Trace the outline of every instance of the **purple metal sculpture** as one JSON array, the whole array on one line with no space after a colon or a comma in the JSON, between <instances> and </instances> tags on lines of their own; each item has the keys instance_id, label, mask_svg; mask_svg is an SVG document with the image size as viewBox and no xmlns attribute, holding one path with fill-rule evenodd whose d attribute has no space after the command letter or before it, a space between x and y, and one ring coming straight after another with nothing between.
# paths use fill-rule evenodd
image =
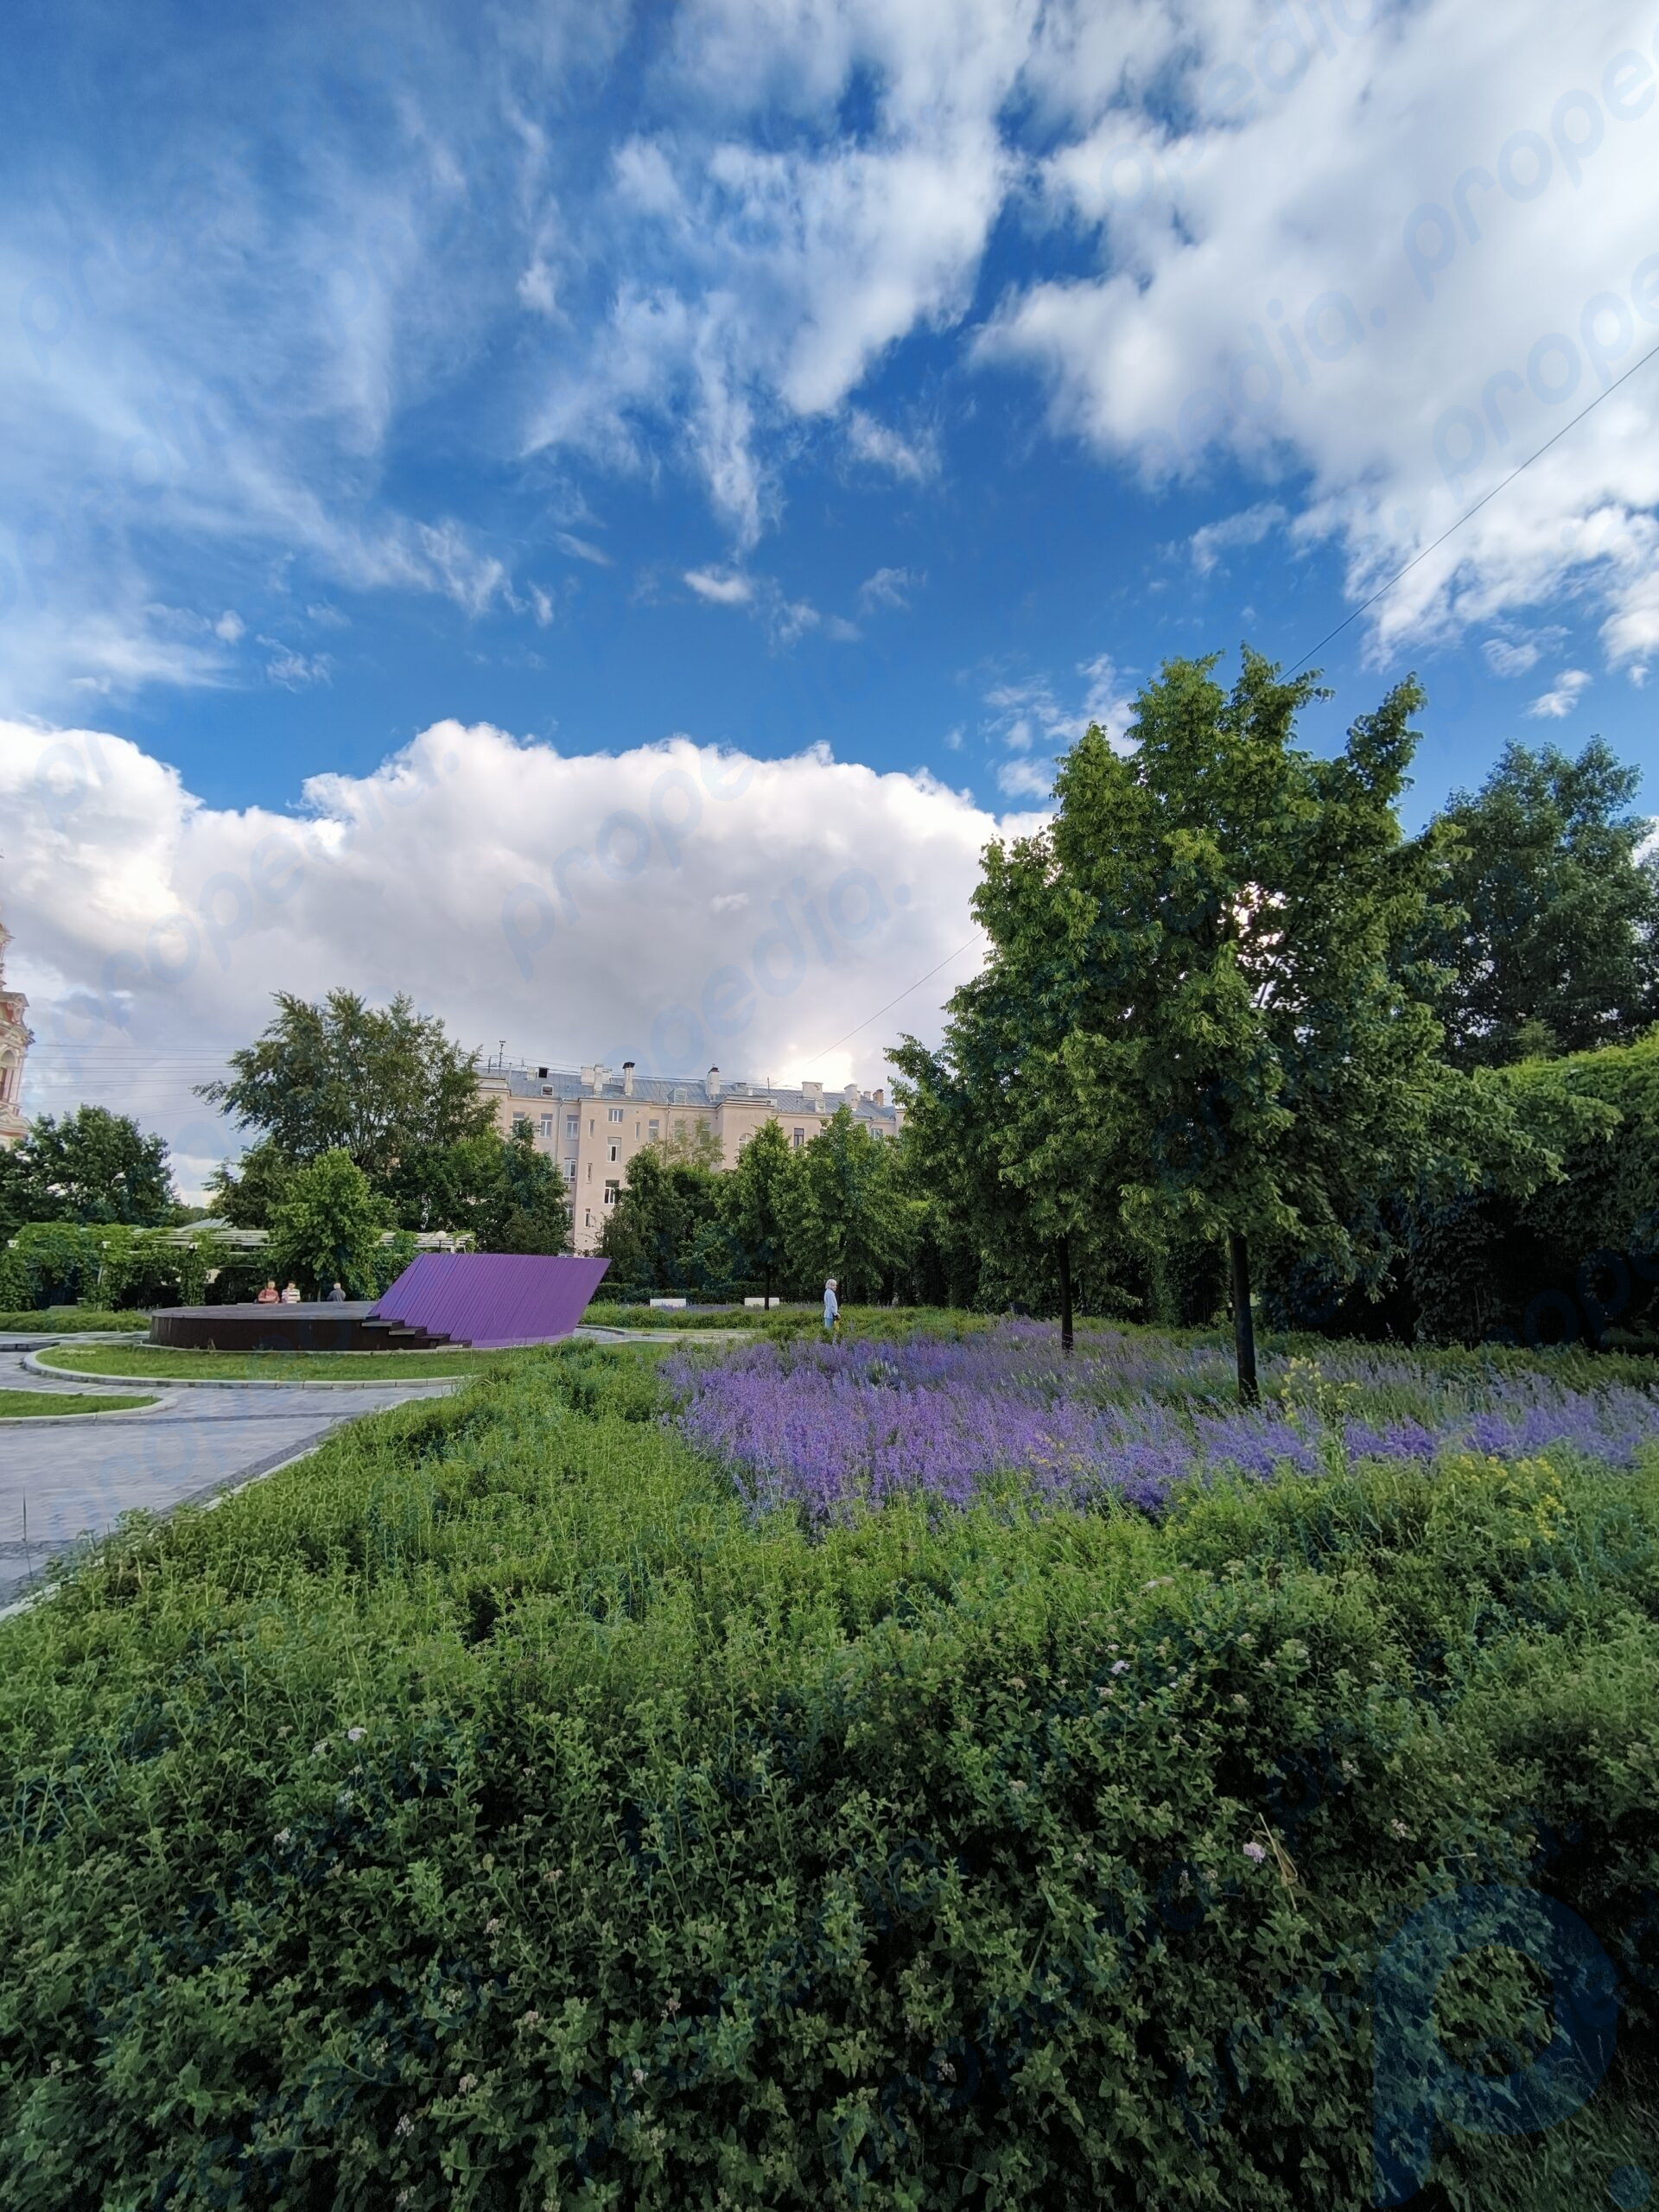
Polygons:
<instances>
[{"instance_id":1,"label":"purple metal sculpture","mask_svg":"<svg viewBox=\"0 0 1659 2212\"><path fill-rule=\"evenodd\" d=\"M607 1259L429 1252L418 1255L383 1295L374 1310L378 1319L417 1326L459 1343L492 1348L550 1342L571 1335L609 1264Z\"/></svg>"}]
</instances>

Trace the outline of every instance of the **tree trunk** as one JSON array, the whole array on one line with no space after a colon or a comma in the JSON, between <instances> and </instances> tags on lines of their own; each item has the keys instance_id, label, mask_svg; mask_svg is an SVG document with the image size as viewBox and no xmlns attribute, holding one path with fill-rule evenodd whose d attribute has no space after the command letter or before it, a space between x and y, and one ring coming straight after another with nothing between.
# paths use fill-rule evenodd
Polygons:
<instances>
[{"instance_id":1,"label":"tree trunk","mask_svg":"<svg viewBox=\"0 0 1659 2212\"><path fill-rule=\"evenodd\" d=\"M1241 1402L1247 1406L1259 1405L1248 1252L1243 1236L1232 1231L1228 1237L1238 1395Z\"/></svg>"},{"instance_id":2,"label":"tree trunk","mask_svg":"<svg viewBox=\"0 0 1659 2212\"><path fill-rule=\"evenodd\" d=\"M771 1267L767 1267L763 1271L763 1281L765 1306L764 1310L770 1311L772 1277Z\"/></svg>"},{"instance_id":3,"label":"tree trunk","mask_svg":"<svg viewBox=\"0 0 1659 2212\"><path fill-rule=\"evenodd\" d=\"M1061 1299L1061 1348L1064 1355L1070 1357L1074 1350L1074 1334L1070 1246L1069 1235L1062 1235L1058 1245L1058 1259Z\"/></svg>"}]
</instances>

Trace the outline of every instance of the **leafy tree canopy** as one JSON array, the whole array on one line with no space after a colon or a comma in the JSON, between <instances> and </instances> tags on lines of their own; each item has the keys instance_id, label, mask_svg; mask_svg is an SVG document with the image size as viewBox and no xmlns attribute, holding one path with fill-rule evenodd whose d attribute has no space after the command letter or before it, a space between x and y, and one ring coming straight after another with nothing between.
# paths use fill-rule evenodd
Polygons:
<instances>
[{"instance_id":1,"label":"leafy tree canopy","mask_svg":"<svg viewBox=\"0 0 1659 2212\"><path fill-rule=\"evenodd\" d=\"M1428 944L1449 976L1440 1005L1449 1057L1461 1067L1503 1065L1540 1053L1565 1052L1630 1039L1659 1017L1659 856L1637 857L1653 823L1630 810L1641 777L1597 738L1574 760L1552 746L1535 752L1511 743L1478 793L1455 792L1442 812Z\"/></svg>"},{"instance_id":2,"label":"leafy tree canopy","mask_svg":"<svg viewBox=\"0 0 1659 2212\"><path fill-rule=\"evenodd\" d=\"M770 1303L776 1277L785 1263L788 1220L786 1194L794 1159L780 1123L770 1118L743 1143L722 1192L723 1211L743 1255L746 1273L761 1280L765 1299Z\"/></svg>"},{"instance_id":3,"label":"leafy tree canopy","mask_svg":"<svg viewBox=\"0 0 1659 2212\"><path fill-rule=\"evenodd\" d=\"M181 1216L170 1177L168 1145L159 1135L145 1135L132 1119L98 1106L83 1105L60 1121L48 1115L39 1117L21 1145L0 1154L0 1233L9 1234L24 1223L53 1221L153 1226L169 1224Z\"/></svg>"},{"instance_id":4,"label":"leafy tree canopy","mask_svg":"<svg viewBox=\"0 0 1659 2212\"><path fill-rule=\"evenodd\" d=\"M334 1147L297 1169L272 1213L268 1258L271 1271L280 1278L292 1276L315 1295L325 1296L337 1280L350 1298L373 1297L379 1288L376 1264L381 1232L390 1225L390 1210L344 1147Z\"/></svg>"},{"instance_id":5,"label":"leafy tree canopy","mask_svg":"<svg viewBox=\"0 0 1659 2212\"><path fill-rule=\"evenodd\" d=\"M837 1279L843 1303L871 1300L904 1263L917 1230L912 1208L899 1185L893 1148L842 1105L799 1154L780 1197L789 1274L798 1287L811 1293L830 1274Z\"/></svg>"},{"instance_id":6,"label":"leafy tree canopy","mask_svg":"<svg viewBox=\"0 0 1659 2212\"><path fill-rule=\"evenodd\" d=\"M230 1055L232 1076L199 1087L199 1092L247 1128L259 1131L282 1159L297 1165L342 1149L378 1188L385 1188L402 1159L419 1147L442 1147L484 1133L493 1127L493 1104L477 1092L475 1054L465 1052L436 1019L417 1015L408 995L400 994L385 1008L372 1007L349 990L336 989L315 1005L287 993L276 994L276 1015L255 1043Z\"/></svg>"},{"instance_id":7,"label":"leafy tree canopy","mask_svg":"<svg viewBox=\"0 0 1659 2212\"><path fill-rule=\"evenodd\" d=\"M1092 727L1061 763L1055 822L1030 839L988 847L974 908L993 945L985 975L953 999L943 1060L969 1095L959 1110L978 1147L969 1158L1018 1194L1057 1237L1106 1212L1148 1247L1192 1236L1225 1244L1231 1262L1242 1393L1255 1393L1248 1264L1250 1243L1318 1255L1347 1278L1379 1279L1393 1251L1383 1196L1420 1170L1437 1082L1438 1026L1424 999L1432 980L1417 963L1435 840L1406 842L1395 810L1417 739L1409 723L1422 694L1408 681L1352 725L1338 757L1321 760L1296 743L1296 714L1319 692L1311 675L1288 680L1248 647L1230 694L1214 680L1217 657L1169 663L1141 695L1123 751Z\"/></svg>"}]
</instances>

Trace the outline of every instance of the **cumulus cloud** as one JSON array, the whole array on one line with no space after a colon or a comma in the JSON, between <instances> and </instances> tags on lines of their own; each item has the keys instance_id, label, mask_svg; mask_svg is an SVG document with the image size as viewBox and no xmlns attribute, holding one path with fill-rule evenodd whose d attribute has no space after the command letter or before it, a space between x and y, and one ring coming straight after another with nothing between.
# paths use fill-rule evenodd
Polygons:
<instances>
[{"instance_id":1,"label":"cumulus cloud","mask_svg":"<svg viewBox=\"0 0 1659 2212\"><path fill-rule=\"evenodd\" d=\"M1513 641L1496 638L1485 640L1482 649L1484 658L1494 674L1503 678L1516 677L1529 671L1540 659L1541 648L1535 640L1526 638Z\"/></svg>"},{"instance_id":2,"label":"cumulus cloud","mask_svg":"<svg viewBox=\"0 0 1659 2212\"><path fill-rule=\"evenodd\" d=\"M266 1020L275 989L315 995L340 982L378 997L405 988L472 1044L562 1063L632 1058L651 1072L699 1074L714 1060L729 1073L882 1081L881 1048L902 1027L936 1036L940 1001L974 969L966 955L890 1020L830 1053L824 1048L975 934L967 906L995 819L926 774L880 774L814 752L767 762L677 739L613 755L569 757L491 728L441 721L366 776L315 776L295 796L296 808L218 809L190 792L177 772L125 738L0 722L0 810L7 823L9 974L29 995L39 1044L29 1064L28 1111L58 1110L88 1098L134 1112L179 1144L193 1182L236 1141L189 1093Z\"/></svg>"},{"instance_id":3,"label":"cumulus cloud","mask_svg":"<svg viewBox=\"0 0 1659 2212\"><path fill-rule=\"evenodd\" d=\"M1571 669L1562 672L1552 688L1532 701L1526 710L1529 716L1561 720L1575 710L1582 693L1593 681L1589 673L1581 670Z\"/></svg>"},{"instance_id":4,"label":"cumulus cloud","mask_svg":"<svg viewBox=\"0 0 1659 2212\"><path fill-rule=\"evenodd\" d=\"M939 474L940 460L937 435L930 431L908 438L855 407L849 412L848 442L855 457L888 471L901 480L919 483Z\"/></svg>"},{"instance_id":5,"label":"cumulus cloud","mask_svg":"<svg viewBox=\"0 0 1659 2212\"><path fill-rule=\"evenodd\" d=\"M683 581L699 597L714 603L727 606L741 606L748 604L754 596L754 587L751 579L740 574L700 569L684 572Z\"/></svg>"}]
</instances>

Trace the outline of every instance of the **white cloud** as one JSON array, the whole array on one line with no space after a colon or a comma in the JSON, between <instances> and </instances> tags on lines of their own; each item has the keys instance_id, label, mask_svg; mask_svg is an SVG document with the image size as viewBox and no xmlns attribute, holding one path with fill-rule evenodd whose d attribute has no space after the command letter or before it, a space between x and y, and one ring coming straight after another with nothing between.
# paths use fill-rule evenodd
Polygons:
<instances>
[{"instance_id":1,"label":"white cloud","mask_svg":"<svg viewBox=\"0 0 1659 2212\"><path fill-rule=\"evenodd\" d=\"M447 721L366 775L320 775L295 794L299 808L218 809L191 793L175 772L127 740L98 732L0 723L0 814L7 822L9 973L29 995L39 1044L29 1060L26 1110L56 1110L87 1097L137 1114L204 1161L228 1139L189 1090L265 1022L276 988L315 995L340 982L379 997L405 988L471 1043L564 1062L634 1057L646 1071L803 1075L881 1081L881 1048L904 1027L937 1037L939 1004L975 965L969 955L884 1020L820 1062L822 1049L974 934L967 905L995 819L925 774L880 774L814 751L767 762L677 739L613 755L563 757L549 746Z\"/></svg>"},{"instance_id":2,"label":"white cloud","mask_svg":"<svg viewBox=\"0 0 1659 2212\"><path fill-rule=\"evenodd\" d=\"M1078 665L1077 673L1087 679L1083 699L1076 708L1063 705L1047 678L998 685L986 695L993 714L987 726L988 734L1015 757L1000 766L997 773L998 786L1008 796L1047 797L1059 753L1073 745L1092 724L1099 726L1113 746L1119 748L1133 717L1133 702L1123 690L1116 665L1109 655L1103 654Z\"/></svg>"},{"instance_id":3,"label":"white cloud","mask_svg":"<svg viewBox=\"0 0 1659 2212\"><path fill-rule=\"evenodd\" d=\"M1593 682L1589 673L1580 670L1572 669L1562 672L1552 689L1533 700L1526 710L1529 716L1561 720L1576 709L1582 692Z\"/></svg>"},{"instance_id":4,"label":"white cloud","mask_svg":"<svg viewBox=\"0 0 1659 2212\"><path fill-rule=\"evenodd\" d=\"M1513 642L1494 638L1484 641L1482 650L1489 666L1497 676L1504 678L1515 677L1525 673L1538 663L1541 649L1536 642L1526 638Z\"/></svg>"},{"instance_id":5,"label":"white cloud","mask_svg":"<svg viewBox=\"0 0 1659 2212\"><path fill-rule=\"evenodd\" d=\"M883 567L879 569L860 586L857 596L861 608L867 613L877 607L899 610L907 609L910 603L906 594L925 582L925 574L903 567Z\"/></svg>"},{"instance_id":6,"label":"white cloud","mask_svg":"<svg viewBox=\"0 0 1659 2212\"><path fill-rule=\"evenodd\" d=\"M1201 575L1213 571L1223 551L1254 546L1288 519L1287 509L1275 501L1258 504L1218 522L1201 527L1190 539L1193 563Z\"/></svg>"},{"instance_id":7,"label":"white cloud","mask_svg":"<svg viewBox=\"0 0 1659 2212\"><path fill-rule=\"evenodd\" d=\"M599 546L570 532L561 531L555 533L555 543L570 556L598 566L607 567L612 566L612 557Z\"/></svg>"},{"instance_id":8,"label":"white cloud","mask_svg":"<svg viewBox=\"0 0 1659 2212\"><path fill-rule=\"evenodd\" d=\"M919 483L938 474L940 461L937 435L930 431L908 438L871 416L861 409L853 408L848 416L848 443L857 458L885 469L901 480Z\"/></svg>"},{"instance_id":9,"label":"white cloud","mask_svg":"<svg viewBox=\"0 0 1659 2212\"><path fill-rule=\"evenodd\" d=\"M213 625L213 633L225 643L234 645L245 634L245 626L240 617L232 610L226 610Z\"/></svg>"},{"instance_id":10,"label":"white cloud","mask_svg":"<svg viewBox=\"0 0 1659 2212\"><path fill-rule=\"evenodd\" d=\"M1340 543L1353 597L1382 585L1639 355L1656 309L1649 205L1655 116L1646 49L1655 29L1648 10L1571 10L1530 0L1496 13L1465 0L1418 0L1357 34L1355 11L1320 10L1316 38L1296 10L1270 15L1239 0L1198 0L1189 10L1137 10L1090 47L1074 10L1057 10L1043 81L1065 129L1040 166L1040 207L1098 252L1098 273L1016 280L979 342L982 359L1027 365L1047 381L1053 428L1157 477L1199 477L1218 458L1281 483L1294 465L1312 480L1297 536ZM1569 582L1601 597L1609 660L1642 664L1659 648L1659 387L1651 378L1623 389L1388 594L1368 619L1378 656L1537 603Z\"/></svg>"},{"instance_id":11,"label":"white cloud","mask_svg":"<svg viewBox=\"0 0 1659 2212\"><path fill-rule=\"evenodd\" d=\"M754 587L751 579L740 574L701 569L686 571L683 579L698 596L710 602L724 606L747 606L754 597Z\"/></svg>"},{"instance_id":12,"label":"white cloud","mask_svg":"<svg viewBox=\"0 0 1659 2212\"><path fill-rule=\"evenodd\" d=\"M266 664L266 674L270 681L289 689L296 690L331 682L333 664L328 655L307 656L284 646L277 646L272 658ZM261 639L263 644L276 645L276 641Z\"/></svg>"}]
</instances>

